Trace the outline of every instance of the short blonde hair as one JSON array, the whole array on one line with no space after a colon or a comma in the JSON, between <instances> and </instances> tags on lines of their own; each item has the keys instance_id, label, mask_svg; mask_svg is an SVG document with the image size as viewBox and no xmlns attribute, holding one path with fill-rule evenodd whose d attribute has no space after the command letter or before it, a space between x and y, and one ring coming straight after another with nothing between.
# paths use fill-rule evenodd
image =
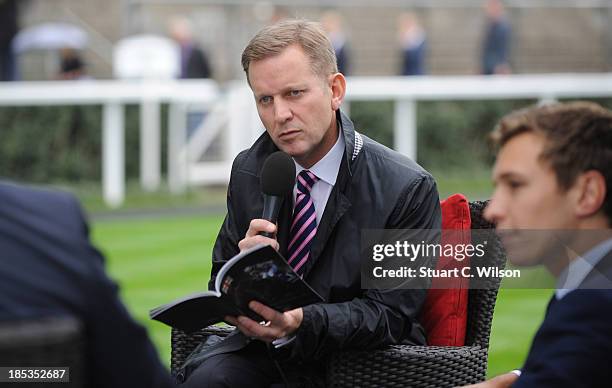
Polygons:
<instances>
[{"instance_id":1,"label":"short blonde hair","mask_svg":"<svg viewBox=\"0 0 612 388\"><path fill-rule=\"evenodd\" d=\"M242 54L242 66L250 83L248 71L250 63L280 54L283 50L292 45L298 45L310 60L311 68L314 74L322 78L338 72L336 58L333 46L319 23L295 19L282 21L276 24L265 27L256 34L247 45Z\"/></svg>"}]
</instances>

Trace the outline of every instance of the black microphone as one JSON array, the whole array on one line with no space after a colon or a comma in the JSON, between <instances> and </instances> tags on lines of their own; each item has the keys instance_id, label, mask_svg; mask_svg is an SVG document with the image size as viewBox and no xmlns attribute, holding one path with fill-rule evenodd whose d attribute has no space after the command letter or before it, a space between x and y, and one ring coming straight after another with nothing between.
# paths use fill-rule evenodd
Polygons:
<instances>
[{"instance_id":1,"label":"black microphone","mask_svg":"<svg viewBox=\"0 0 612 388\"><path fill-rule=\"evenodd\" d=\"M278 215L282 202L283 197L292 192L295 182L295 165L293 160L286 152L278 151L271 154L264 162L261 172L260 182L262 191L264 198L264 204L261 218L269 221L273 223L277 222ZM259 234L268 237L272 237L272 233L262 232Z\"/></svg>"}]
</instances>

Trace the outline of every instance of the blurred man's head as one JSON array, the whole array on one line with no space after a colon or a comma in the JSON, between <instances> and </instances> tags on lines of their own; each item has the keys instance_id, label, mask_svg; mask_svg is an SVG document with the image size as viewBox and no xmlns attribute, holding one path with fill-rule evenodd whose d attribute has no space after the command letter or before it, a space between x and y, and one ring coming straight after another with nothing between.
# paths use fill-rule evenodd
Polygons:
<instances>
[{"instance_id":1,"label":"blurred man's head","mask_svg":"<svg viewBox=\"0 0 612 388\"><path fill-rule=\"evenodd\" d=\"M340 107L345 91L345 79L337 70L336 59L330 42L319 24L300 20L287 20L263 29L249 42L242 55L242 65L254 95L259 115L269 135L278 147L292 156L305 168L309 168L319 160L333 147L338 135L335 113Z\"/></svg>"},{"instance_id":2,"label":"blurred man's head","mask_svg":"<svg viewBox=\"0 0 612 388\"><path fill-rule=\"evenodd\" d=\"M170 21L168 26L169 32L171 37L181 45L185 45L189 43L193 40L193 29L190 20L184 17L180 16L174 16Z\"/></svg>"},{"instance_id":3,"label":"blurred man's head","mask_svg":"<svg viewBox=\"0 0 612 388\"><path fill-rule=\"evenodd\" d=\"M323 13L321 17L321 24L323 28L327 33L329 35L336 33L341 33L343 28L343 23L341 14L336 11L330 10Z\"/></svg>"},{"instance_id":4,"label":"blurred man's head","mask_svg":"<svg viewBox=\"0 0 612 388\"><path fill-rule=\"evenodd\" d=\"M497 20L501 18L504 14L504 8L503 4L501 0L487 0L484 6L485 12L488 18L493 20Z\"/></svg>"},{"instance_id":5,"label":"blurred man's head","mask_svg":"<svg viewBox=\"0 0 612 388\"><path fill-rule=\"evenodd\" d=\"M561 230L605 229L610 227L612 218L612 112L593 103L577 102L528 108L514 112L501 119L492 136L499 150L493 173L495 190L484 216L496 223L499 229L517 230L522 229ZM530 245L531 252L537 253L537 247ZM537 233L531 233L531 239L536 238Z\"/></svg>"}]
</instances>

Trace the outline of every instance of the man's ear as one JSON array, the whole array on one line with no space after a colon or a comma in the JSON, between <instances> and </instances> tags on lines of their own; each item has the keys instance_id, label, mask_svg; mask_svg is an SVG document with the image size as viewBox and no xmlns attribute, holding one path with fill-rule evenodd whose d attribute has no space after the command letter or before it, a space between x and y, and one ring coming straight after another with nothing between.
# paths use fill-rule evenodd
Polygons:
<instances>
[{"instance_id":1,"label":"man's ear","mask_svg":"<svg viewBox=\"0 0 612 388\"><path fill-rule=\"evenodd\" d=\"M577 199L575 211L577 216L583 217L587 217L595 214L601 210L605 199L607 190L604 176L598 170L589 170L579 176L577 179L574 187L578 190L577 195Z\"/></svg>"},{"instance_id":2,"label":"man's ear","mask_svg":"<svg viewBox=\"0 0 612 388\"><path fill-rule=\"evenodd\" d=\"M346 88L346 80L344 76L340 73L336 73L331 75L329 79L329 83L331 90L332 96L331 103L331 107L333 111L337 111L340 107L345 96Z\"/></svg>"}]
</instances>

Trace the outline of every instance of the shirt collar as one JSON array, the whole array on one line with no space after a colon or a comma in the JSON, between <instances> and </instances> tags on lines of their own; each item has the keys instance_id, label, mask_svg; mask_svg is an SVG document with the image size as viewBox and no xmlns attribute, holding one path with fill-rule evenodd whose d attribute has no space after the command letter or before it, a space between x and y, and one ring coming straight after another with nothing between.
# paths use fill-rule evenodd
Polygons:
<instances>
[{"instance_id":1,"label":"shirt collar","mask_svg":"<svg viewBox=\"0 0 612 388\"><path fill-rule=\"evenodd\" d=\"M344 136L339 132L338 139L334 145L323 158L316 163L310 168L308 170L315 174L318 178L332 186L335 185L339 171L340 166L344 152L345 144ZM294 158L294 162L296 167L296 177L305 168L298 164Z\"/></svg>"},{"instance_id":2,"label":"shirt collar","mask_svg":"<svg viewBox=\"0 0 612 388\"><path fill-rule=\"evenodd\" d=\"M601 260L612 248L612 239L609 239L602 242L586 252L583 256L579 256L570 263L562 272L557 283L557 288L555 292L557 300L561 299L570 292L578 288L588 275Z\"/></svg>"}]
</instances>

